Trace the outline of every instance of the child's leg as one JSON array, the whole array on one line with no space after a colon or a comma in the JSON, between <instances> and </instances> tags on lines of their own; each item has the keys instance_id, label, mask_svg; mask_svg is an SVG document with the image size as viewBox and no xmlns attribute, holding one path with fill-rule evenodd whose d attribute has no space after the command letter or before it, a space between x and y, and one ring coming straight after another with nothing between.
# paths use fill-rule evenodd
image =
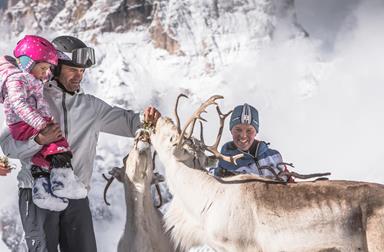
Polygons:
<instances>
[{"instance_id":1,"label":"child's leg","mask_svg":"<svg viewBox=\"0 0 384 252\"><path fill-rule=\"evenodd\" d=\"M29 139L34 136L35 136L40 132L26 123L22 121L17 123L9 125L9 129L12 136L15 140L24 141ZM50 165L49 161L45 160L45 159L42 154L42 150L43 150L45 146L43 146L43 149L32 157L32 163L45 169L48 171Z\"/></svg>"},{"instance_id":2,"label":"child's leg","mask_svg":"<svg viewBox=\"0 0 384 252\"><path fill-rule=\"evenodd\" d=\"M49 210L54 211L61 211L65 209L68 205L68 200L66 199L57 197L52 194L51 188L51 184L49 179L50 175L49 170L50 162L45 159L42 154L42 150L32 157L31 161L33 164L31 167L31 173L34 179L32 190L32 199L34 204L40 208ZM24 122L19 122L9 126L10 132L13 138L16 140L24 141L38 134L39 132L28 124Z\"/></svg>"},{"instance_id":3,"label":"child's leg","mask_svg":"<svg viewBox=\"0 0 384 252\"><path fill-rule=\"evenodd\" d=\"M22 121L20 122L9 125L8 126L11 135L15 140L24 141L32 137L37 135L40 132L26 123Z\"/></svg>"},{"instance_id":4,"label":"child's leg","mask_svg":"<svg viewBox=\"0 0 384 252\"><path fill-rule=\"evenodd\" d=\"M40 151L32 157L31 162L35 165L40 167L44 169L48 172L49 172L50 168L50 162L44 158L41 152L42 151Z\"/></svg>"},{"instance_id":5,"label":"child's leg","mask_svg":"<svg viewBox=\"0 0 384 252\"><path fill-rule=\"evenodd\" d=\"M44 146L40 152L41 153L41 157L49 163L49 169L60 167L62 167L66 165L71 163L72 154L68 145L67 141L63 138L58 141L45 146Z\"/></svg>"},{"instance_id":6,"label":"child's leg","mask_svg":"<svg viewBox=\"0 0 384 252\"><path fill-rule=\"evenodd\" d=\"M43 157L46 159L51 159L52 155L66 153L66 155L69 159L68 162L70 162L70 160L72 157L71 151L70 150L69 145L66 139L64 138L62 138L57 141L45 146L44 147L41 152L42 152Z\"/></svg>"},{"instance_id":7,"label":"child's leg","mask_svg":"<svg viewBox=\"0 0 384 252\"><path fill-rule=\"evenodd\" d=\"M84 184L75 175L71 163L72 154L69 150L69 147L66 139L62 138L62 139L47 146L42 152L43 156L51 162L51 174L50 176L52 193L57 196L72 199L81 199L87 197L87 191Z\"/></svg>"},{"instance_id":8,"label":"child's leg","mask_svg":"<svg viewBox=\"0 0 384 252\"><path fill-rule=\"evenodd\" d=\"M32 199L34 204L40 208L49 210L54 211L61 211L67 208L68 204L68 199L62 198L57 197L52 194L51 188L51 184L49 178L50 178L50 174L47 170L37 166L32 165L31 170L32 175L34 179L32 190Z\"/></svg>"}]
</instances>

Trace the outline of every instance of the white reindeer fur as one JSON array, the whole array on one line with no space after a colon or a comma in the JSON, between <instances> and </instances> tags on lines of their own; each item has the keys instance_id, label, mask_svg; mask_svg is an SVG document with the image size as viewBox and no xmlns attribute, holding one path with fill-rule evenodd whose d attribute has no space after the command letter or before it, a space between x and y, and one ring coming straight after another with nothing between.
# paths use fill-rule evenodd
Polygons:
<instances>
[{"instance_id":1,"label":"white reindeer fur","mask_svg":"<svg viewBox=\"0 0 384 252\"><path fill-rule=\"evenodd\" d=\"M125 177L123 181L126 199L126 222L124 232L118 244L118 252L168 252L173 251L169 237L164 231L161 213L154 207L150 191L153 174L153 167L150 146L137 141L130 152L125 164Z\"/></svg>"},{"instance_id":2,"label":"white reindeer fur","mask_svg":"<svg viewBox=\"0 0 384 252\"><path fill-rule=\"evenodd\" d=\"M158 154L160 161L164 164L166 181L174 197L165 218L166 228L171 231L172 238L180 250L185 251L196 245L207 244L218 251L253 251L264 251L268 252L281 251L349 251L369 251L380 252L384 251L384 186L379 184L345 181L328 181L306 182L284 185L250 175L242 175L224 179L217 179L203 171L201 166L193 167L193 154L190 160L181 161L175 154L181 153L186 154L181 150L175 150L178 137L176 128L169 118L159 118L155 131L151 136L151 141Z\"/></svg>"}]
</instances>

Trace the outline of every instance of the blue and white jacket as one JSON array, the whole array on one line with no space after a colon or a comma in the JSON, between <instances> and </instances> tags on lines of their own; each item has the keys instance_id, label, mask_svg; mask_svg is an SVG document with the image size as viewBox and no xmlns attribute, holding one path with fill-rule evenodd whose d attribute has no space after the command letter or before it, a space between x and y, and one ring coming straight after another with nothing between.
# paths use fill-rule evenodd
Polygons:
<instances>
[{"instance_id":1,"label":"blue and white jacket","mask_svg":"<svg viewBox=\"0 0 384 252\"><path fill-rule=\"evenodd\" d=\"M283 162L281 154L276 150L268 148L268 144L263 141L255 140L248 152L245 152L237 148L233 142L231 141L224 144L221 150L221 154L228 156L234 156L238 154L244 154L244 156L237 160L237 165L228 162L223 160L220 160L217 167L214 172L214 175L221 176L223 169L235 173L248 173L255 174L261 176L273 176L272 172L267 169L263 169L263 166L270 166L277 174L281 171L285 169L285 165L277 165Z\"/></svg>"}]
</instances>

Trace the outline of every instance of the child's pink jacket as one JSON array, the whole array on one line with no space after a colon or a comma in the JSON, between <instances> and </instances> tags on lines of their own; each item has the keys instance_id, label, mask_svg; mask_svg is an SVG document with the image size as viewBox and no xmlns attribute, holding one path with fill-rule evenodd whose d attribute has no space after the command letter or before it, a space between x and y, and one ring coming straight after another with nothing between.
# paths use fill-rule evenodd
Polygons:
<instances>
[{"instance_id":1,"label":"child's pink jacket","mask_svg":"<svg viewBox=\"0 0 384 252\"><path fill-rule=\"evenodd\" d=\"M26 72L22 72L16 65L15 59L9 56L0 57L0 100L4 105L4 109L7 124L10 125L23 121L34 128L38 131L46 127L47 122L46 118L51 116L48 105L43 98L43 83L32 75Z\"/></svg>"}]
</instances>

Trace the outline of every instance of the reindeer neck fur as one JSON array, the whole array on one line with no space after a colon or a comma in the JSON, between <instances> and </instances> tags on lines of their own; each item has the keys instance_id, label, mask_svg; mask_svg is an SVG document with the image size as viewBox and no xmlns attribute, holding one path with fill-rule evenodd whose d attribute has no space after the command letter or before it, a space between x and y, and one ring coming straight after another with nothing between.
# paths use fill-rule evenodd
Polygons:
<instances>
[{"instance_id":1,"label":"reindeer neck fur","mask_svg":"<svg viewBox=\"0 0 384 252\"><path fill-rule=\"evenodd\" d=\"M173 143L168 144L170 145L163 144L163 146L156 146L159 143L160 145L166 141L156 142L156 140L152 139L152 143L158 154L159 159L164 166L167 184L174 197L180 197L188 210L196 212L192 214L199 214L199 210L195 211L195 209L203 209L207 201L211 200L215 193L211 191L211 185L215 183L215 179L206 172L202 163L204 159L202 156L206 157L203 152L194 153L184 150L186 149L177 150ZM191 195L198 195L198 197L191 197Z\"/></svg>"},{"instance_id":2,"label":"reindeer neck fur","mask_svg":"<svg viewBox=\"0 0 384 252\"><path fill-rule=\"evenodd\" d=\"M154 207L151 195L151 184L153 173L153 169L151 153L150 149L141 152L134 148L130 153L125 165L126 169L126 178L124 182L124 187L126 199L126 223L123 235L119 243L118 252L127 251L137 252L142 251L160 251L165 252L172 251L169 238L164 231L160 212Z\"/></svg>"},{"instance_id":3,"label":"reindeer neck fur","mask_svg":"<svg viewBox=\"0 0 384 252\"><path fill-rule=\"evenodd\" d=\"M151 136L151 141L158 154L158 156L165 169L166 180L170 190L173 195L173 199L165 216L166 226L167 230L171 230L173 240L178 242L177 246L183 251L194 245L204 244L204 228L205 217L206 213L213 203L218 195L222 193L222 189L220 185L212 176L208 175L201 163L196 161L196 155L182 150L175 150L175 142L177 139L177 133L176 129L167 118L158 120L156 134ZM197 157L204 154L199 152Z\"/></svg>"}]
</instances>

